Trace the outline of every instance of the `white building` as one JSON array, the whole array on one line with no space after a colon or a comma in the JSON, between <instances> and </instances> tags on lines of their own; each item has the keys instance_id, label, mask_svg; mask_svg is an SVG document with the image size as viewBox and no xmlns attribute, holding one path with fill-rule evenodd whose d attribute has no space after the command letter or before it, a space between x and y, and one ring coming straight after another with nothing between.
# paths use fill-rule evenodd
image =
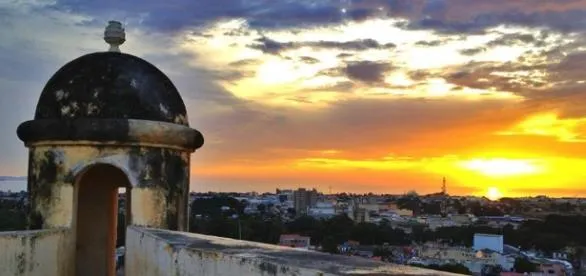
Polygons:
<instances>
[{"instance_id":1,"label":"white building","mask_svg":"<svg viewBox=\"0 0 586 276\"><path fill-rule=\"evenodd\" d=\"M504 240L502 235L486 234L482 234L478 233L474 235L473 245L473 249L477 251L480 250L487 249L492 250L498 252L502 254L503 252Z\"/></svg>"}]
</instances>

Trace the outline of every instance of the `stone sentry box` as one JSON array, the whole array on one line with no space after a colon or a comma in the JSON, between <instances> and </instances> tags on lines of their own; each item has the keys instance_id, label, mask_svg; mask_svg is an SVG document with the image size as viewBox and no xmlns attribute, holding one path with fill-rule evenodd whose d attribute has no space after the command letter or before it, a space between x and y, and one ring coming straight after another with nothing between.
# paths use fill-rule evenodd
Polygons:
<instances>
[{"instance_id":1,"label":"stone sentry box","mask_svg":"<svg viewBox=\"0 0 586 276\"><path fill-rule=\"evenodd\" d=\"M33 120L24 122L18 127L17 134L29 149L28 189L30 197L29 229L70 228L77 275L112 275L114 265L113 255L116 240L117 206L118 188L127 188L127 225L186 231L188 226L188 207L190 154L202 146L204 141L201 133L189 127L186 109L181 97L170 79L152 64L135 56L119 52L118 46L125 41L125 34L120 23L111 21L103 37L111 46L110 51L87 54L67 63L52 76L42 91Z\"/></svg>"}]
</instances>

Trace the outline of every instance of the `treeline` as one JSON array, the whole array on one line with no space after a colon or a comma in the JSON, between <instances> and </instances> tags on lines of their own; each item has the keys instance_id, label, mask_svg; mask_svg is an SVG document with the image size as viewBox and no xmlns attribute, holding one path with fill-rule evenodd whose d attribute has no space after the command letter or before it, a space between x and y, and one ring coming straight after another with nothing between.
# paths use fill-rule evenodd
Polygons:
<instances>
[{"instance_id":1,"label":"treeline","mask_svg":"<svg viewBox=\"0 0 586 276\"><path fill-rule=\"evenodd\" d=\"M505 243L525 250L532 249L540 250L549 253L560 250L566 247L571 246L583 247L586 246L586 236L581 234L586 226L586 216L574 215L570 216L560 215L549 215L543 221L535 220L530 220L523 223L516 229L509 225L499 229L481 225L474 225L462 227L444 227L433 231L419 227L414 228L411 237L414 241L420 242L438 240L442 240L449 244L471 246L474 233L503 234Z\"/></svg>"},{"instance_id":2,"label":"treeline","mask_svg":"<svg viewBox=\"0 0 586 276\"><path fill-rule=\"evenodd\" d=\"M11 231L22 230L26 229L27 225L26 214L26 207L23 200L0 200L0 231Z\"/></svg>"},{"instance_id":3,"label":"treeline","mask_svg":"<svg viewBox=\"0 0 586 276\"><path fill-rule=\"evenodd\" d=\"M277 216L273 216L267 213L255 216L248 216L243 214L245 204L229 197L208 198L194 201L191 207L192 213L202 215L191 219L191 231L207 234L235 238L242 234L242 239L271 243L276 243L280 235L286 233L293 233L310 236L312 244L327 247L329 243L341 243L348 240L355 240L365 245L379 245L386 243L393 245L405 245L415 242L442 241L448 244L455 245L472 246L474 233L500 234L504 235L505 243L524 249L535 249L549 253L560 250L568 246L586 246L586 235L581 234L586 227L586 216L574 215L570 216L560 215L549 215L543 220L532 220L524 222L518 229L508 226L498 229L480 224L461 227L444 227L433 231L421 226L414 226L410 235L397 228L393 228L389 222L384 222L379 225L368 223L356 223L345 216L338 216L325 220L308 217L302 217L290 222L284 222ZM229 206L230 211L221 211L222 206ZM238 219L234 219L234 215L238 215Z\"/></svg>"},{"instance_id":4,"label":"treeline","mask_svg":"<svg viewBox=\"0 0 586 276\"><path fill-rule=\"evenodd\" d=\"M438 271L442 271L460 274L465 275L473 275L471 271L465 266L461 264L449 264L439 265L433 264L431 265L412 265L414 266Z\"/></svg>"},{"instance_id":5,"label":"treeline","mask_svg":"<svg viewBox=\"0 0 586 276\"><path fill-rule=\"evenodd\" d=\"M327 251L335 251L338 244L350 240L358 241L364 245L381 245L385 243L392 245L407 245L413 242L443 241L449 244L471 246L474 233L504 234L505 243L525 249L541 250L547 253L560 250L568 246L586 247L586 235L582 235L586 225L586 216L575 215L571 216L557 215L550 215L541 221L526 221L518 229L508 226L498 229L480 225L474 225L462 227L445 227L432 231L421 226L414 226L409 234L398 228L393 228L389 221L380 224L364 223L356 223L344 215L324 220L305 216L287 222L269 211L271 206L262 206L258 215L244 215L244 209L246 204L230 197L212 197L195 200L191 205L190 231L206 234L269 243L277 243L281 234L293 233L310 236L313 245L322 247ZM0 200L0 231L22 230L26 229L25 205L20 201ZM119 217L119 235L123 236L124 230L123 217Z\"/></svg>"},{"instance_id":6,"label":"treeline","mask_svg":"<svg viewBox=\"0 0 586 276\"><path fill-rule=\"evenodd\" d=\"M257 215L245 215L243 211L246 204L232 198L224 197L216 197L214 198L196 200L191 204L192 216L190 223L190 231L205 234L248 240L276 244L281 234L293 233L311 237L311 244L317 246L322 246L325 251L336 252L338 244L350 240L355 240L366 245L377 245L385 243L392 245L401 245L409 243L409 236L402 230L394 229L388 224L356 223L345 215L339 216L326 220L316 219L307 215L285 223L281 218L268 212L264 206L258 209L262 212Z\"/></svg>"}]
</instances>

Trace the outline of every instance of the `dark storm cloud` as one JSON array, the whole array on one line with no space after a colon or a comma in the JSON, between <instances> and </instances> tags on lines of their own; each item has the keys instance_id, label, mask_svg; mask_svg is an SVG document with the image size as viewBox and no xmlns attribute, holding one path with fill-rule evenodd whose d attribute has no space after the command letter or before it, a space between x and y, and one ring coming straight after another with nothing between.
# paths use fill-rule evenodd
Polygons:
<instances>
[{"instance_id":1,"label":"dark storm cloud","mask_svg":"<svg viewBox=\"0 0 586 276\"><path fill-rule=\"evenodd\" d=\"M215 80L223 81L227 81L233 83L244 78L248 78L252 77L256 74L254 71L234 70L227 70L223 69L225 70L217 70L211 71Z\"/></svg>"},{"instance_id":2,"label":"dark storm cloud","mask_svg":"<svg viewBox=\"0 0 586 276\"><path fill-rule=\"evenodd\" d=\"M233 62L229 63L230 66L241 67L241 66L256 65L257 65L263 62L262 61L254 59L242 59L244 60L240 60Z\"/></svg>"},{"instance_id":3,"label":"dark storm cloud","mask_svg":"<svg viewBox=\"0 0 586 276\"><path fill-rule=\"evenodd\" d=\"M474 22L457 22L447 21L439 19L430 18L426 18L418 21L412 21L405 27L408 29L431 29L436 31L447 34L458 34L462 33L477 34L482 34L489 25L486 25L482 23Z\"/></svg>"},{"instance_id":4,"label":"dark storm cloud","mask_svg":"<svg viewBox=\"0 0 586 276\"><path fill-rule=\"evenodd\" d=\"M257 49L269 54L278 54L286 50L297 49L303 47L325 48L349 51L360 51L370 49L391 49L397 47L392 43L381 44L373 39L364 39L344 42L332 41L319 41L297 42L280 42L266 37L263 37L256 39L256 44L249 45L250 48Z\"/></svg>"},{"instance_id":5,"label":"dark storm cloud","mask_svg":"<svg viewBox=\"0 0 586 276\"><path fill-rule=\"evenodd\" d=\"M450 34L467 33L482 33L485 29L499 25L514 25L532 27L545 27L553 30L565 32L570 31L582 31L586 26L586 1L582 0L553 1L547 0L519 0L515 1L505 0L481 1L459 0L363 0L353 1L353 5L370 8L382 7L389 11L389 16L408 19L407 21L398 22L398 26L411 29L428 29Z\"/></svg>"},{"instance_id":6,"label":"dark storm cloud","mask_svg":"<svg viewBox=\"0 0 586 276\"><path fill-rule=\"evenodd\" d=\"M241 18L246 19L249 25L254 28L286 28L300 26L333 24L348 20L364 20L373 16L376 12L376 8L347 7L347 12L342 14L340 1L318 1L308 0L286 1L250 0L209 0L187 1L121 1L116 2L91 0L86 1L68 0L60 0L51 8L78 13L106 17L123 13L125 18L139 18L142 25L153 29L165 31L175 31L194 26L201 26L220 19L232 19Z\"/></svg>"},{"instance_id":7,"label":"dark storm cloud","mask_svg":"<svg viewBox=\"0 0 586 276\"><path fill-rule=\"evenodd\" d=\"M345 76L345 74L342 69L343 68L339 68L335 67L336 68L330 68L322 70L317 74L320 75L332 77L338 77Z\"/></svg>"},{"instance_id":8,"label":"dark storm cloud","mask_svg":"<svg viewBox=\"0 0 586 276\"><path fill-rule=\"evenodd\" d=\"M365 150L388 144L398 144L425 133L456 126L471 114L494 111L502 102L461 102L448 100L423 102L408 100L352 100L335 102L331 107L314 114L304 114L298 110L269 109L237 97L219 85L217 80L230 81L247 75L232 68L222 72L189 66L184 63L194 57L166 54L156 57L144 57L169 74L189 106L196 127L208 137L214 137L225 143L203 148L200 154L217 151L219 156L251 157L270 148L332 148ZM154 1L141 2L61 1L55 7L111 19L111 11L133 11L137 17L145 12L142 26L158 30L177 30L196 25L201 26L220 18L248 18L252 27L279 27L286 28L308 24L328 24L342 21L336 1L321 1L313 6L307 1L269 1L201 0L182 3ZM539 93L537 80L533 84L515 83L518 79L490 74L494 72L509 72L533 69L519 64L472 63L440 73L417 71L408 74L414 79L422 81L431 76L442 76L460 87L495 87L523 95L538 105L556 105L562 107L567 116L586 113L577 103L584 102L586 87L574 84ZM485 1L471 1L459 6L450 1L425 7L424 1L410 0L401 1L353 0L356 7L349 12L351 18L365 18L380 5L392 8L392 15L413 18L413 22L422 22L421 11L431 15L425 28L479 32L484 28L498 23L507 12L513 14L518 11L487 10L476 3ZM24 52L22 58L17 51L2 49L0 59L5 67L19 70L0 72L11 78L22 78L19 84L2 85L1 111L5 119L2 129L15 129L17 123L32 116L33 104L23 102L35 102L43 83L54 70L34 71L42 65L58 68L59 62L39 60L49 50L44 49L35 53ZM350 64L321 73L334 76L347 76L351 81L341 82L323 90L351 91L358 82L379 86L385 73L392 69L390 64L364 61ZM530 26L544 24L579 26L585 18L556 16L568 12L555 10L548 13L540 10L526 10L518 21ZM545 67L537 69L556 72L557 80L581 80L583 56L571 56L574 60L566 60L557 67ZM354 51L392 46L379 44L374 40L344 42L320 41L310 43L311 46ZM270 40L258 42L274 54L297 45ZM10 150L3 150L1 156L15 156L14 148L23 148L14 136L6 136L12 139ZM449 14L461 6L470 10L467 17L454 17ZM255 60L240 60L229 65L236 67L255 64ZM243 30L226 32L230 36L247 35ZM15 110L13 106L27 106L26 111ZM221 112L213 113L210 106L220 107ZM17 43L18 48L27 48L29 44ZM539 22L540 16L547 17L549 21ZM525 14L537 14L532 20ZM258 158L266 159L267 155L258 154ZM81 24L96 24L92 20ZM309 101L299 96L298 101ZM502 2L496 1L503 5L514 1ZM344 57L352 53L343 53ZM515 18L508 18L505 23Z\"/></svg>"},{"instance_id":9,"label":"dark storm cloud","mask_svg":"<svg viewBox=\"0 0 586 276\"><path fill-rule=\"evenodd\" d=\"M462 66L458 66L456 70L444 73L443 76L448 82L460 86L478 89L495 89L498 91L503 91L512 92L521 95L542 87L546 84L545 83L530 76L521 77L513 74L518 72L537 71L545 72L547 65L525 65L514 62L499 63L493 62L471 62Z\"/></svg>"},{"instance_id":10,"label":"dark storm cloud","mask_svg":"<svg viewBox=\"0 0 586 276\"><path fill-rule=\"evenodd\" d=\"M523 34L515 33L505 34L498 38L488 42L487 46L491 47L500 46L506 46L521 45L532 44L533 46L540 47L546 46L544 39L546 39L548 35L547 32L542 32L540 36L536 37L531 34Z\"/></svg>"},{"instance_id":11,"label":"dark storm cloud","mask_svg":"<svg viewBox=\"0 0 586 276\"><path fill-rule=\"evenodd\" d=\"M321 75L333 77L345 77L351 80L369 84L374 85L382 84L384 80L385 73L393 69L390 63L381 62L363 61L355 62L349 62L343 67L339 67L326 69L321 71L318 75Z\"/></svg>"},{"instance_id":12,"label":"dark storm cloud","mask_svg":"<svg viewBox=\"0 0 586 276\"><path fill-rule=\"evenodd\" d=\"M251 34L251 32L247 30L243 29L239 29L235 30L231 30L222 34L225 36L247 36Z\"/></svg>"},{"instance_id":13,"label":"dark storm cloud","mask_svg":"<svg viewBox=\"0 0 586 276\"><path fill-rule=\"evenodd\" d=\"M567 55L561 62L553 65L547 66L548 78L548 82L552 87L545 91L530 91L523 94L531 104L557 110L559 114L562 118L583 118L586 114L586 106L578 103L586 102L586 74L584 74L584 65L586 61L586 52L578 52Z\"/></svg>"},{"instance_id":14,"label":"dark storm cloud","mask_svg":"<svg viewBox=\"0 0 586 276\"><path fill-rule=\"evenodd\" d=\"M549 35L548 32L543 31L537 36L532 34L516 33L512 33L502 34L501 36L486 43L485 46L474 48L463 49L459 51L462 55L472 56L486 51L491 48L502 46L529 46L533 48L541 48L547 46L545 39L547 39Z\"/></svg>"},{"instance_id":15,"label":"dark storm cloud","mask_svg":"<svg viewBox=\"0 0 586 276\"><path fill-rule=\"evenodd\" d=\"M148 28L164 31L176 31L195 26L202 26L220 19L246 19L251 28L275 28L284 29L296 27L336 24L348 20L359 21L382 16L381 7L386 11L386 16L409 19L404 27L412 29L431 29L441 32L454 34L459 33L481 33L487 28L503 24L539 27L545 27L560 31L570 31L583 30L586 26L586 1L580 0L565 1L537 0L523 0L513 1L505 0L483 1L455 0L353 0L350 5L344 5L338 0L301 0L295 1L243 0L237 1L233 0L163 1L99 1L59 0L51 8L100 17L122 17L129 20L133 20ZM342 8L347 9L346 13L341 12Z\"/></svg>"},{"instance_id":16,"label":"dark storm cloud","mask_svg":"<svg viewBox=\"0 0 586 276\"><path fill-rule=\"evenodd\" d=\"M482 47L478 48L473 48L465 49L458 51L463 55L465 55L470 56L478 54L483 52L486 51L486 48Z\"/></svg>"},{"instance_id":17,"label":"dark storm cloud","mask_svg":"<svg viewBox=\"0 0 586 276\"><path fill-rule=\"evenodd\" d=\"M299 47L297 44L291 42L287 42L285 43L276 41L266 37L263 37L256 39L257 44L251 45L248 47L255 49L260 50L265 53L274 54L278 54L283 51L285 50L294 48Z\"/></svg>"},{"instance_id":18,"label":"dark storm cloud","mask_svg":"<svg viewBox=\"0 0 586 276\"><path fill-rule=\"evenodd\" d=\"M345 71L346 74L350 79L368 83L379 83L384 81L384 76L387 71L391 69L390 64L386 63L373 62L367 61L360 62L356 62L347 64Z\"/></svg>"},{"instance_id":19,"label":"dark storm cloud","mask_svg":"<svg viewBox=\"0 0 586 276\"><path fill-rule=\"evenodd\" d=\"M432 47L439 46L445 43L445 41L439 40L434 40L432 41L419 41L415 43L416 45L421 46L425 46Z\"/></svg>"},{"instance_id":20,"label":"dark storm cloud","mask_svg":"<svg viewBox=\"0 0 586 276\"><path fill-rule=\"evenodd\" d=\"M430 29L441 33L452 34L458 34L462 33L473 34L479 34L484 33L487 28L495 27L501 25L519 26L528 27L542 27L561 32L583 31L586 27L586 10L575 10L555 12L549 11L530 12L516 11L508 11L488 13L481 13L474 10L472 5L470 8L470 16L460 19L454 19L449 17L441 18L428 17L421 19L414 19L405 26L409 29Z\"/></svg>"},{"instance_id":21,"label":"dark storm cloud","mask_svg":"<svg viewBox=\"0 0 586 276\"><path fill-rule=\"evenodd\" d=\"M436 76L443 77L449 82L460 87L466 87L486 90L494 88L498 91L505 91L514 93L525 98L523 106L530 107L534 112L555 110L561 118L583 118L586 114L586 106L577 103L586 102L586 75L583 68L586 63L586 51L569 53L558 62L550 63L524 64L517 61L501 63L493 62L474 62L448 69ZM543 76L537 79L529 73L538 73ZM519 60L530 59L522 56ZM566 49L565 45L559 48Z\"/></svg>"},{"instance_id":22,"label":"dark storm cloud","mask_svg":"<svg viewBox=\"0 0 586 276\"><path fill-rule=\"evenodd\" d=\"M345 92L352 92L356 85L351 81L341 81L331 85L327 85L319 87L308 89L304 89L300 92L315 91L324 91Z\"/></svg>"},{"instance_id":23,"label":"dark storm cloud","mask_svg":"<svg viewBox=\"0 0 586 276\"><path fill-rule=\"evenodd\" d=\"M583 30L586 26L586 5L583 0L546 2L539 0L506 1L502 0L491 1L429 0L353 0L351 5L344 5L338 0L303 0L293 1L243 0L239 1L231 0L166 1L98 1L60 0L51 8L100 17L121 17L138 22L145 27L162 31L176 31L195 26L202 26L220 19L245 19L251 28L270 28L285 29L295 27L336 24L348 20L359 21L383 15L379 8L386 10L386 16L409 19L404 27L412 29L431 29L441 32L454 34L459 33L481 33L487 28L503 24L539 27L547 27L554 30L563 31ZM225 35L239 35L230 31ZM342 8L347 9L346 13L341 12ZM93 24L89 21L83 24Z\"/></svg>"},{"instance_id":24,"label":"dark storm cloud","mask_svg":"<svg viewBox=\"0 0 586 276\"><path fill-rule=\"evenodd\" d=\"M361 40L349 41L345 42L329 41L323 41L311 42L307 43L307 46L311 46L325 48L334 48L344 50L352 50L357 51L371 49L384 48L388 49L389 48L394 48L397 46L392 43L381 44L373 39L363 39Z\"/></svg>"},{"instance_id":25,"label":"dark storm cloud","mask_svg":"<svg viewBox=\"0 0 586 276\"><path fill-rule=\"evenodd\" d=\"M408 75L412 80L417 81L422 81L430 77L434 76L434 74L424 70L415 70L417 71L412 71L408 72Z\"/></svg>"},{"instance_id":26,"label":"dark storm cloud","mask_svg":"<svg viewBox=\"0 0 586 276\"><path fill-rule=\"evenodd\" d=\"M319 62L319 59L307 56L301 56L300 59L303 62L309 64L314 64Z\"/></svg>"},{"instance_id":27,"label":"dark storm cloud","mask_svg":"<svg viewBox=\"0 0 586 276\"><path fill-rule=\"evenodd\" d=\"M586 51L581 51L568 54L560 62L553 65L548 68L552 78L552 81L564 81L569 82L586 81L586 75L584 71L584 66L586 63Z\"/></svg>"}]
</instances>

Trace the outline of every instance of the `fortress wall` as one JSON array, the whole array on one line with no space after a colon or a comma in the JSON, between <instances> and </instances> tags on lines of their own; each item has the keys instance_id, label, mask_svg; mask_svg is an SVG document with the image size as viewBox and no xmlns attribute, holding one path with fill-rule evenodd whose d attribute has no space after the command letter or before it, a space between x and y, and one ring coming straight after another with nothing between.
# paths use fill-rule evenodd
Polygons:
<instances>
[{"instance_id":1,"label":"fortress wall","mask_svg":"<svg viewBox=\"0 0 586 276\"><path fill-rule=\"evenodd\" d=\"M242 276L277 275L319 276L336 275L456 275L441 272L374 261L362 258L328 254L267 244L189 233L157 229L134 227L127 228L125 275L168 276L204 275L208 276L219 275L225 276L236 275Z\"/></svg>"},{"instance_id":2,"label":"fortress wall","mask_svg":"<svg viewBox=\"0 0 586 276\"><path fill-rule=\"evenodd\" d=\"M70 229L59 229L23 231L5 232L0 232L0 275L21 276L67 276L72 275L73 253L69 245Z\"/></svg>"}]
</instances>

